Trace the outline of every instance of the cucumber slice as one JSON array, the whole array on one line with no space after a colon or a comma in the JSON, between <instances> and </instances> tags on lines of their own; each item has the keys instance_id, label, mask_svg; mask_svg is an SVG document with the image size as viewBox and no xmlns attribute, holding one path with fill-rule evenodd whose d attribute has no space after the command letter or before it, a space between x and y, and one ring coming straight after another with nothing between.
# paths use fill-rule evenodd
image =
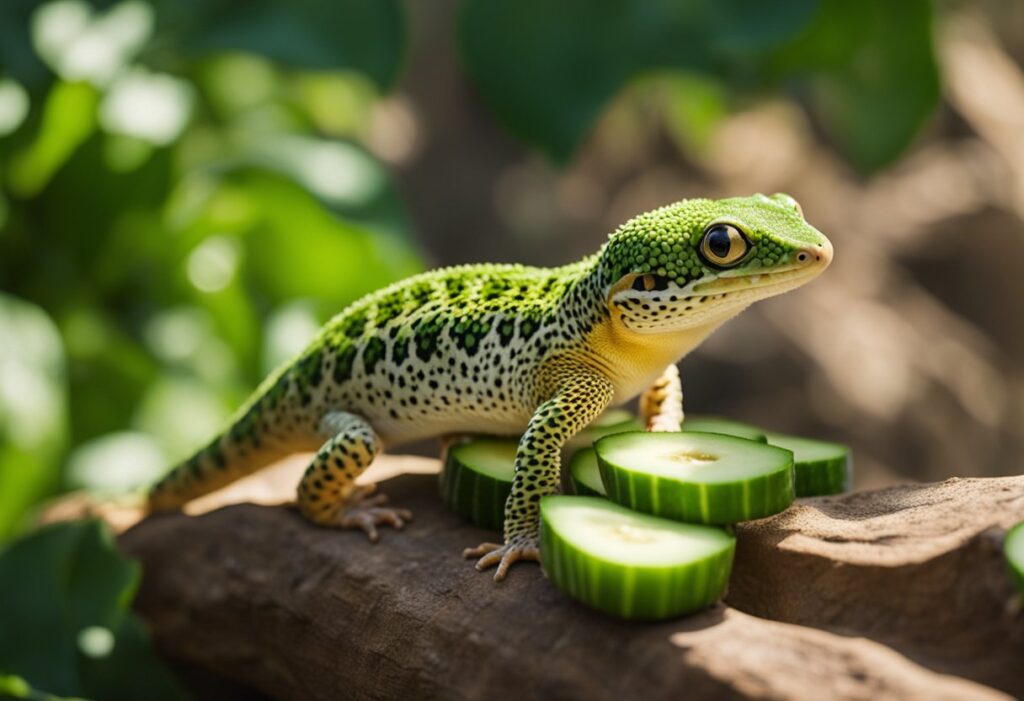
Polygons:
<instances>
[{"instance_id":1,"label":"cucumber slice","mask_svg":"<svg viewBox=\"0 0 1024 701\"><path fill-rule=\"evenodd\" d=\"M699 610L718 600L723 593L729 578L735 547L735 538L722 528L678 523L634 512L599 497L547 496L541 499L541 564L551 581L570 596L590 606L615 616L630 619L663 619Z\"/></svg>"},{"instance_id":2,"label":"cucumber slice","mask_svg":"<svg viewBox=\"0 0 1024 701\"><path fill-rule=\"evenodd\" d=\"M851 451L847 446L838 443L823 441L776 433L767 432L768 444L792 451L794 456L795 474L795 495L801 497L836 494L849 491L852 471Z\"/></svg>"},{"instance_id":3,"label":"cucumber slice","mask_svg":"<svg viewBox=\"0 0 1024 701\"><path fill-rule=\"evenodd\" d=\"M764 517L785 510L794 499L793 455L790 451L749 440L721 434L692 432L664 433L637 432L612 435L599 440L595 445L602 481L611 500L639 511L677 520L697 523L726 524Z\"/></svg>"},{"instance_id":4,"label":"cucumber slice","mask_svg":"<svg viewBox=\"0 0 1024 701\"><path fill-rule=\"evenodd\" d=\"M748 423L717 417L696 415L684 417L683 430L689 432L717 433L734 436L763 443L767 441L765 433L759 428Z\"/></svg>"},{"instance_id":5,"label":"cucumber slice","mask_svg":"<svg viewBox=\"0 0 1024 701\"><path fill-rule=\"evenodd\" d=\"M597 440L604 436L622 432L643 430L644 426L632 413L625 409L615 408L605 412L567 442L566 447L570 449L589 447Z\"/></svg>"},{"instance_id":6,"label":"cucumber slice","mask_svg":"<svg viewBox=\"0 0 1024 701\"><path fill-rule=\"evenodd\" d=\"M514 463L518 442L512 439L490 438L475 438L453 446L448 450L441 478L441 493L445 504L454 511L479 526L500 531L503 525L505 503L511 490L514 473Z\"/></svg>"},{"instance_id":7,"label":"cucumber slice","mask_svg":"<svg viewBox=\"0 0 1024 701\"><path fill-rule=\"evenodd\" d=\"M574 494L582 496L597 496L604 497L606 494L604 486L601 480L596 454L593 447L579 449L572 457L569 463L570 483Z\"/></svg>"},{"instance_id":8,"label":"cucumber slice","mask_svg":"<svg viewBox=\"0 0 1024 701\"><path fill-rule=\"evenodd\" d=\"M1024 595L1024 521L1013 527L1008 533L1004 542L1004 553L1010 568L1011 576L1019 591Z\"/></svg>"}]
</instances>

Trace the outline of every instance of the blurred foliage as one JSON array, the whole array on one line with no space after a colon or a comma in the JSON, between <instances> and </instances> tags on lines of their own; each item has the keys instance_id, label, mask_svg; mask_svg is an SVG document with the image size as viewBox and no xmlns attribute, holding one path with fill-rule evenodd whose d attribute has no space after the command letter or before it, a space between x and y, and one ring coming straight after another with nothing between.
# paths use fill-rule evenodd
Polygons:
<instances>
[{"instance_id":1,"label":"blurred foliage","mask_svg":"<svg viewBox=\"0 0 1024 701\"><path fill-rule=\"evenodd\" d=\"M156 701L186 698L183 692L155 655L143 627L129 609L139 578L139 567L123 558L116 550L107 529L98 520L50 525L8 546L0 555L0 609L4 613L0 636L0 694L17 698L82 697L107 701L149 699Z\"/></svg>"},{"instance_id":2,"label":"blurred foliage","mask_svg":"<svg viewBox=\"0 0 1024 701\"><path fill-rule=\"evenodd\" d=\"M409 237L409 223L386 170L361 144L379 91L394 81L402 53L404 32L397 2L295 3L97 2L61 1L0 4L0 137L0 285L6 294L0 301L0 527L0 541L18 525L30 504L56 490L74 487L119 491L143 485L214 432L262 375L302 346L325 319L368 291L422 269Z\"/></svg>"},{"instance_id":3,"label":"blurred foliage","mask_svg":"<svg viewBox=\"0 0 1024 701\"><path fill-rule=\"evenodd\" d=\"M229 0L215 3L201 0L153 0L149 2L100 0L89 2L10 0L0 4L0 66L17 81L31 85L49 82L50 70L94 75L98 66L108 75L117 70L116 59L136 55L140 63L156 69L180 71L186 63L211 54L229 51L249 52L296 67L335 70L345 68L360 71L384 89L395 81L404 47L403 19L398 0L349 0L337 3L308 0L282 3L271 0ZM61 51L70 43L75 46L69 51ZM39 20L48 15L50 23Z\"/></svg>"},{"instance_id":4,"label":"blurred foliage","mask_svg":"<svg viewBox=\"0 0 1024 701\"><path fill-rule=\"evenodd\" d=\"M58 484L58 461L67 446L67 396L65 360L59 333L47 315L38 307L0 293L0 540L13 530L21 513Z\"/></svg>"},{"instance_id":5,"label":"blurred foliage","mask_svg":"<svg viewBox=\"0 0 1024 701\"><path fill-rule=\"evenodd\" d=\"M908 144L937 104L939 89L931 32L930 0L846 2L842 0L796 0L767 4L753 0L735 0L731 2L656 0L650 2L569 0L554 4L536 0L467 0L461 20L460 42L466 67L481 95L510 129L561 163L567 161L610 100L632 80L647 73L685 71L719 83L723 89L716 94L700 91L696 97L707 109L724 112L707 104L710 99L741 101L787 88L798 94L806 92L810 109L854 165L867 172L890 163Z\"/></svg>"}]
</instances>

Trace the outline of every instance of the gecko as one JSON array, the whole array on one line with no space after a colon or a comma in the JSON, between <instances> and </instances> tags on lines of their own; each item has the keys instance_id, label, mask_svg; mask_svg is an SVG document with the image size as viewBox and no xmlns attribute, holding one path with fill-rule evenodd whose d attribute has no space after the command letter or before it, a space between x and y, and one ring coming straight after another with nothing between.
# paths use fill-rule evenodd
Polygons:
<instances>
[{"instance_id":1,"label":"gecko","mask_svg":"<svg viewBox=\"0 0 1024 701\"><path fill-rule=\"evenodd\" d=\"M379 525L400 528L412 517L408 510L390 505L373 485L356 485L356 479L383 449L422 439L472 433L519 437L512 486L504 511L503 541L465 549L479 571L498 565L493 579L501 581L515 561L539 559L539 501L560 488L560 453L565 442L608 408L637 398L648 431L679 431L684 419L678 362L716 329L756 301L784 293L812 280L828 266L834 253L829 239L808 223L794 198L782 193L723 199L686 199L634 217L611 234L596 253L566 266L547 268L502 264L462 265L419 274L358 299L328 322L302 352L272 373L237 412L227 429L156 483L147 495L150 512L172 510L297 451L316 451L296 490L300 514L319 526L361 529L376 543Z\"/></svg>"}]
</instances>

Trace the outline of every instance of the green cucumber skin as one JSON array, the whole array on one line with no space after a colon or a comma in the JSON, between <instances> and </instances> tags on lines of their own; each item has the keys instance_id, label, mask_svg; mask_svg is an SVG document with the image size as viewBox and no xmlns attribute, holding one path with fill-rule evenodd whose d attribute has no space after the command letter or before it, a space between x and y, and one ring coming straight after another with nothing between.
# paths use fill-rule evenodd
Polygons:
<instances>
[{"instance_id":1,"label":"green cucumber skin","mask_svg":"<svg viewBox=\"0 0 1024 701\"><path fill-rule=\"evenodd\" d=\"M849 455L839 459L827 459L816 461L796 463L795 468L795 492L797 497L821 496L838 494L849 491L852 473L852 461Z\"/></svg>"},{"instance_id":2,"label":"green cucumber skin","mask_svg":"<svg viewBox=\"0 0 1024 701\"><path fill-rule=\"evenodd\" d=\"M542 517L540 531L542 568L552 582L570 597L609 615L628 620L660 620L677 617L704 609L718 601L724 593L730 576L735 550L735 538L729 547L710 560L691 565L671 568L629 568L600 561L582 552L548 526ZM632 572L631 585L624 585L622 572L627 569Z\"/></svg>"},{"instance_id":3,"label":"green cucumber skin","mask_svg":"<svg viewBox=\"0 0 1024 701\"><path fill-rule=\"evenodd\" d=\"M795 499L793 461L782 468L743 483L732 482L716 484L686 484L655 476L615 469L598 456L599 469L609 499L634 510L679 521L717 525L724 525L766 517L784 511ZM766 497L756 501L751 493L759 488Z\"/></svg>"},{"instance_id":4,"label":"green cucumber skin","mask_svg":"<svg viewBox=\"0 0 1024 701\"><path fill-rule=\"evenodd\" d=\"M1011 578L1021 596L1024 597L1024 562L1016 562L1010 557L1008 549L1004 551ZM1024 521L1009 529L1004 540L1005 543L1009 543L1012 538L1024 538Z\"/></svg>"},{"instance_id":5,"label":"green cucumber skin","mask_svg":"<svg viewBox=\"0 0 1024 701\"><path fill-rule=\"evenodd\" d=\"M511 490L511 482L505 482L479 473L457 463L449 451L441 476L441 495L444 502L449 508L478 526L492 530L501 531L503 527L505 503Z\"/></svg>"},{"instance_id":6,"label":"green cucumber skin","mask_svg":"<svg viewBox=\"0 0 1024 701\"><path fill-rule=\"evenodd\" d=\"M573 494L579 496L591 496L595 497L606 498L606 495L589 487L585 484L575 479L576 478L570 474L570 482Z\"/></svg>"}]
</instances>

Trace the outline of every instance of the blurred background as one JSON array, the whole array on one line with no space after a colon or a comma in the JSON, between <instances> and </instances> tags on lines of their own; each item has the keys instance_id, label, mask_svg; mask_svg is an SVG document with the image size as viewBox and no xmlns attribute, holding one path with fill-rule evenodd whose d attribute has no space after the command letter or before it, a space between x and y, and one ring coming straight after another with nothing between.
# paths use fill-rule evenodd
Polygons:
<instances>
[{"instance_id":1,"label":"blurred background","mask_svg":"<svg viewBox=\"0 0 1024 701\"><path fill-rule=\"evenodd\" d=\"M39 503L71 489L115 494L144 484L208 439L268 370L304 345L324 320L364 293L426 268L481 260L556 266L596 250L615 227L636 213L686 197L788 192L835 245L836 261L826 275L805 289L756 306L716 334L681 365L688 412L731 416L773 429L844 441L854 446L856 486L1016 473L1024 444L1024 45L1024 2L843 0L626 2L512 0L412 1L5 0L0 6L0 543L22 529Z\"/></svg>"}]
</instances>

